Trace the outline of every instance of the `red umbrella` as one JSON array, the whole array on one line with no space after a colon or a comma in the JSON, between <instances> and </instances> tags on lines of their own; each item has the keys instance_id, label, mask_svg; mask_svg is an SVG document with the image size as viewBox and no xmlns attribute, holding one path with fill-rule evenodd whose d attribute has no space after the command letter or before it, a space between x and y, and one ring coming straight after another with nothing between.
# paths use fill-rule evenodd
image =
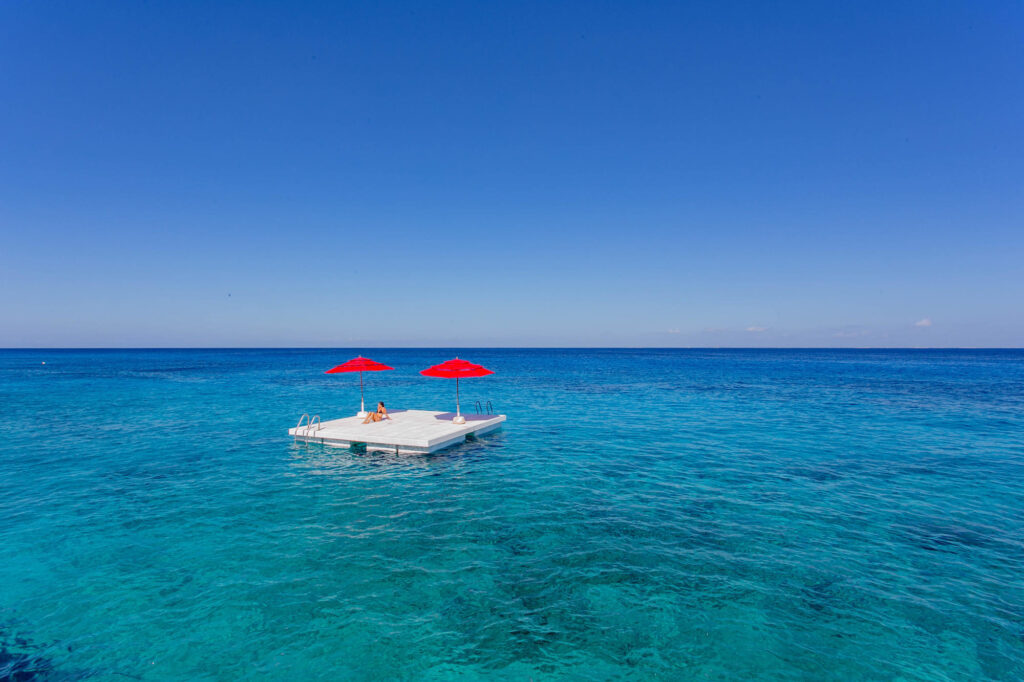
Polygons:
<instances>
[{"instance_id":1,"label":"red umbrella","mask_svg":"<svg viewBox=\"0 0 1024 682\"><path fill-rule=\"evenodd\" d=\"M492 374L495 372L473 363L456 358L420 371L422 375L441 378L452 378L456 379L457 399L457 413L453 423L465 423L465 418L461 416L459 402L459 387L458 382L460 378L480 377Z\"/></svg>"},{"instance_id":2,"label":"red umbrella","mask_svg":"<svg viewBox=\"0 0 1024 682\"><path fill-rule=\"evenodd\" d=\"M360 356L324 372L330 374L336 373L355 372L360 372L360 383L361 409L358 415L360 417L366 417L365 405L363 397L363 385L362 372L367 371L376 371L393 370L393 368L378 362Z\"/></svg>"}]
</instances>

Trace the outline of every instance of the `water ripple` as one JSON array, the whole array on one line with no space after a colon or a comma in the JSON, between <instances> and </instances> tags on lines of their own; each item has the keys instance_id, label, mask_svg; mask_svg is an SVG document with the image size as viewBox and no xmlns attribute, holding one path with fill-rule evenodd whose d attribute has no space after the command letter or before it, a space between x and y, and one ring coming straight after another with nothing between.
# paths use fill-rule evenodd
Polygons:
<instances>
[{"instance_id":1,"label":"water ripple","mask_svg":"<svg viewBox=\"0 0 1024 682\"><path fill-rule=\"evenodd\" d=\"M363 453L291 442L282 434L303 411L332 415L353 402L351 387L318 374L338 357L326 351L47 353L46 371L31 352L0 353L0 396L8 412L0 433L0 679L507 679L1024 680L1024 353L548 351L480 351L478 359L499 373L468 388L472 399L490 399L510 415L504 432L424 458ZM436 359L431 351L391 351L396 372L374 380L373 394L395 405L449 407L446 389L413 374Z\"/></svg>"}]
</instances>

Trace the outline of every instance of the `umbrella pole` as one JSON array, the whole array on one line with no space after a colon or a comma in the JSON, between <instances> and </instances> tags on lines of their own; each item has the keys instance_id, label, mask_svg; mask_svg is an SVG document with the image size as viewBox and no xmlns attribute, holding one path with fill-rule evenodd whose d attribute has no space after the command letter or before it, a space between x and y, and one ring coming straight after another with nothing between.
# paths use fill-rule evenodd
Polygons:
<instances>
[{"instance_id":1,"label":"umbrella pole","mask_svg":"<svg viewBox=\"0 0 1024 682\"><path fill-rule=\"evenodd\" d=\"M364 396L363 387L363 372L361 371L359 372L360 380L360 384L361 406L360 413L356 416L362 417L366 416Z\"/></svg>"},{"instance_id":2,"label":"umbrella pole","mask_svg":"<svg viewBox=\"0 0 1024 682\"><path fill-rule=\"evenodd\" d=\"M460 378L456 377L457 399L457 413L453 421L453 422L457 424L461 424L465 423L465 418L461 416L460 407L459 384L459 379Z\"/></svg>"}]
</instances>

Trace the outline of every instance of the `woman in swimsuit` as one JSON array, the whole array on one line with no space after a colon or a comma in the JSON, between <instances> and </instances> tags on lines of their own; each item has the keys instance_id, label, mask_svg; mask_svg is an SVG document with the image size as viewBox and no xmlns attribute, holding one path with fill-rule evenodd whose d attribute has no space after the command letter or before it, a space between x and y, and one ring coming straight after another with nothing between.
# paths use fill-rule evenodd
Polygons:
<instances>
[{"instance_id":1,"label":"woman in swimsuit","mask_svg":"<svg viewBox=\"0 0 1024 682\"><path fill-rule=\"evenodd\" d=\"M371 422L378 422L389 418L384 403L380 400L376 411L368 413L363 423L365 424Z\"/></svg>"}]
</instances>

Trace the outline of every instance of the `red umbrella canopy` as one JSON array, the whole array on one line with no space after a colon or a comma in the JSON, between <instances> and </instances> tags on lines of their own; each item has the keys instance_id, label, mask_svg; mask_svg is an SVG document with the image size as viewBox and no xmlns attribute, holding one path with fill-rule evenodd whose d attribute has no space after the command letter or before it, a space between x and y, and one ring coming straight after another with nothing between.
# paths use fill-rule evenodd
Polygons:
<instances>
[{"instance_id":1,"label":"red umbrella canopy","mask_svg":"<svg viewBox=\"0 0 1024 682\"><path fill-rule=\"evenodd\" d=\"M360 385L361 407L358 416L365 417L365 403L363 395L363 389L362 372L367 371L374 371L393 370L393 368L370 359L361 357L352 359L325 372L330 374L335 373L356 372L360 372Z\"/></svg>"},{"instance_id":2,"label":"red umbrella canopy","mask_svg":"<svg viewBox=\"0 0 1024 682\"><path fill-rule=\"evenodd\" d=\"M455 378L455 379L486 376L495 373L477 364L456 358L421 371L420 373L425 376L441 378Z\"/></svg>"},{"instance_id":3,"label":"red umbrella canopy","mask_svg":"<svg viewBox=\"0 0 1024 682\"><path fill-rule=\"evenodd\" d=\"M324 372L327 373L335 373L373 371L393 370L393 368L370 359L359 356Z\"/></svg>"},{"instance_id":4,"label":"red umbrella canopy","mask_svg":"<svg viewBox=\"0 0 1024 682\"><path fill-rule=\"evenodd\" d=\"M429 377L452 378L456 379L457 404L456 417L452 420L458 424L466 423L461 414L459 400L458 380L462 378L481 377L495 373L479 365L456 358L420 371L421 374Z\"/></svg>"}]
</instances>

